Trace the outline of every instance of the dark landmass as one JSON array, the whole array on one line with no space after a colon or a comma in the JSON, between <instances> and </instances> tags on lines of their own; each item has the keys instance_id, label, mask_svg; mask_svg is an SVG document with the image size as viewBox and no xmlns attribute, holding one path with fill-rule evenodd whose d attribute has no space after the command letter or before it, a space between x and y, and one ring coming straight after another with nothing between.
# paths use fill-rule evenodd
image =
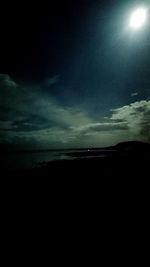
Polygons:
<instances>
[{"instance_id":1,"label":"dark landmass","mask_svg":"<svg viewBox=\"0 0 150 267\"><path fill-rule=\"evenodd\" d=\"M150 144L139 142L123 142L125 143L120 143L113 147L106 148L100 149L90 149L82 151L72 153L68 151L67 154L73 158L72 160L62 160L45 163L45 162L38 167L22 172L16 173L19 175L25 175L25 177L33 176L38 177L47 177L53 179L54 177L58 177L62 179L74 177L78 179L86 178L97 179L105 177L121 177L125 176L129 178L138 178L140 175L141 179L149 176L149 164L150 148Z\"/></svg>"},{"instance_id":2,"label":"dark landmass","mask_svg":"<svg viewBox=\"0 0 150 267\"><path fill-rule=\"evenodd\" d=\"M137 141L131 141L127 142L124 142L120 143L115 146L118 151L130 151L130 152L132 151L133 153L137 151L149 151L150 147L150 144L148 143L141 142Z\"/></svg>"}]
</instances>

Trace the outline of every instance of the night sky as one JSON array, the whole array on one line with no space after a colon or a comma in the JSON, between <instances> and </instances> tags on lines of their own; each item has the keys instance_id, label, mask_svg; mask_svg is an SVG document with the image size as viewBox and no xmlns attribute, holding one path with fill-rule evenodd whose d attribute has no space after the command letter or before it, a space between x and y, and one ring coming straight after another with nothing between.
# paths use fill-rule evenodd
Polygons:
<instances>
[{"instance_id":1,"label":"night sky","mask_svg":"<svg viewBox=\"0 0 150 267\"><path fill-rule=\"evenodd\" d=\"M0 144L12 145L18 147L31 149L36 148L44 149L53 148L70 148L107 146L128 140L150 141L150 26L150 17L149 13L145 24L140 30L134 30L129 27L130 16L136 8L141 7L150 8L150 1L99 0L76 0L66 1L62 0L36 1L6 1L0 5L0 23L1 27L0 40Z\"/></svg>"}]
</instances>

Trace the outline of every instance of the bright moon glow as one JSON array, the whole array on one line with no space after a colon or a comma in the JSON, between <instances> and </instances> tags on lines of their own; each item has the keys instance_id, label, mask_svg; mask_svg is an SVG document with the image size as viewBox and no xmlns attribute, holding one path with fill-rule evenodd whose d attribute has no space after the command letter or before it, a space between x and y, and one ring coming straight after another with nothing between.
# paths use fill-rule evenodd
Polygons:
<instances>
[{"instance_id":1,"label":"bright moon glow","mask_svg":"<svg viewBox=\"0 0 150 267\"><path fill-rule=\"evenodd\" d=\"M137 29L140 28L145 24L147 16L147 10L143 8L138 8L140 9L135 10L132 15L130 21L130 25L133 29Z\"/></svg>"}]
</instances>

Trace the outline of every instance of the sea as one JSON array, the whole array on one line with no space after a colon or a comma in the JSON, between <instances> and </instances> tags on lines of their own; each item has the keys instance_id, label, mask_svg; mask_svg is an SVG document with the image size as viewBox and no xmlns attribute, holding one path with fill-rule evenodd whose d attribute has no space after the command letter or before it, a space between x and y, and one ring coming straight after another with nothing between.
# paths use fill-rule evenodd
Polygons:
<instances>
[{"instance_id":1,"label":"sea","mask_svg":"<svg viewBox=\"0 0 150 267\"><path fill-rule=\"evenodd\" d=\"M68 156L66 151L64 150L58 150L56 151L22 151L2 153L0 157L0 166L2 170L7 170L11 171L24 170L40 166L48 163L49 162L59 160L70 160L73 158L69 156Z\"/></svg>"},{"instance_id":2,"label":"sea","mask_svg":"<svg viewBox=\"0 0 150 267\"><path fill-rule=\"evenodd\" d=\"M79 156L76 156L76 152L78 155L80 154L80 157L88 157L88 151L91 158L91 150L87 149L76 149L72 150L68 149L70 150L58 150L38 151L25 151L9 152L1 153L0 158L0 166L1 170L15 171L20 170L26 170L28 169L37 167L47 165L47 163L54 161L63 160L72 160ZM100 156L102 157L105 156L105 151L101 150Z\"/></svg>"}]
</instances>

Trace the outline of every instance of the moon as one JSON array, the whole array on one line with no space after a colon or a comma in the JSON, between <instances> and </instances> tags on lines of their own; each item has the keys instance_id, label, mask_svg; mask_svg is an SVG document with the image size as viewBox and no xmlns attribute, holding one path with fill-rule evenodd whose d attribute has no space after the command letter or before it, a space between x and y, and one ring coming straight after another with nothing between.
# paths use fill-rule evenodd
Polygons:
<instances>
[{"instance_id":1,"label":"moon","mask_svg":"<svg viewBox=\"0 0 150 267\"><path fill-rule=\"evenodd\" d=\"M136 30L142 27L146 23L147 15L147 9L145 8L139 8L135 10L132 14L130 20L130 26L131 28Z\"/></svg>"}]
</instances>

